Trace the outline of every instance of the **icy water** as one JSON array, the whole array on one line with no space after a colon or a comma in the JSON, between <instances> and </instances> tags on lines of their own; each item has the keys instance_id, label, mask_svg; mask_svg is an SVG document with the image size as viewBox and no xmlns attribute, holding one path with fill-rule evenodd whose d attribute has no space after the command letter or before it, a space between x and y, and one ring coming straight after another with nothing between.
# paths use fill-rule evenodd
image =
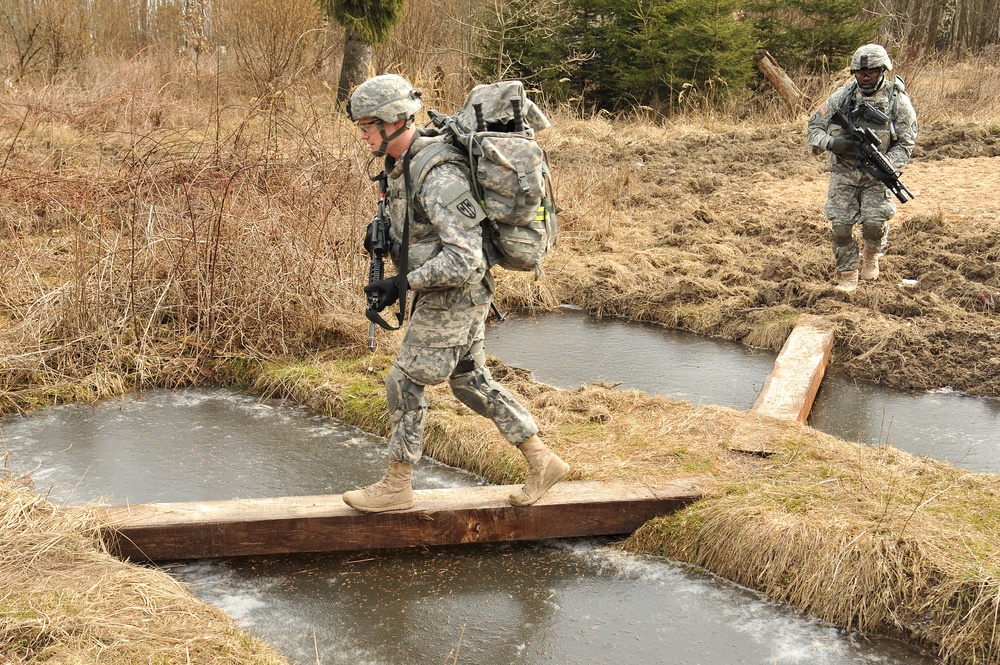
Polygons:
<instances>
[{"instance_id":1,"label":"icy water","mask_svg":"<svg viewBox=\"0 0 1000 665\"><path fill-rule=\"evenodd\" d=\"M577 311L567 309L537 316L513 316L490 327L485 345L488 353L511 365L531 370L536 380L564 389L601 380L697 404L717 404L744 411L751 407L773 365L776 353L651 325L612 319L599 320ZM973 471L1000 472L1000 400L968 396L948 389L918 393L893 390L881 386L854 382L830 365L823 380L808 422L812 427L844 439L873 445L888 444L920 456L945 460Z\"/></svg>"},{"instance_id":2,"label":"icy water","mask_svg":"<svg viewBox=\"0 0 1000 665\"><path fill-rule=\"evenodd\" d=\"M627 556L608 548L604 540L568 540L534 543L213 560L164 565L204 600L228 612L242 627L273 644L296 664L582 663L843 665L865 663L930 665L934 661L893 640L865 640L771 602L746 589L662 559ZM217 390L153 391L93 405L60 406L0 421L9 466L19 472L31 471L38 489L55 501L84 502L100 498L112 503L340 493L378 478L385 466L385 441L290 405ZM481 482L470 474L425 460L414 473L416 487L465 486Z\"/></svg>"}]
</instances>

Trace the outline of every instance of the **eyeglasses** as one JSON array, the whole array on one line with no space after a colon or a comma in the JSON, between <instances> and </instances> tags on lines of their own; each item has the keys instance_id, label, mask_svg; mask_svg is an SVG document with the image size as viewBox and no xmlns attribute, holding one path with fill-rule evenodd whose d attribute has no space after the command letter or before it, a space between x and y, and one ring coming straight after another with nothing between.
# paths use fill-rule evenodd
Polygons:
<instances>
[{"instance_id":1,"label":"eyeglasses","mask_svg":"<svg viewBox=\"0 0 1000 665\"><path fill-rule=\"evenodd\" d=\"M374 128L378 127L380 128L383 124L383 120L376 118L369 121L358 121L356 124L362 133L367 134L373 133Z\"/></svg>"}]
</instances>

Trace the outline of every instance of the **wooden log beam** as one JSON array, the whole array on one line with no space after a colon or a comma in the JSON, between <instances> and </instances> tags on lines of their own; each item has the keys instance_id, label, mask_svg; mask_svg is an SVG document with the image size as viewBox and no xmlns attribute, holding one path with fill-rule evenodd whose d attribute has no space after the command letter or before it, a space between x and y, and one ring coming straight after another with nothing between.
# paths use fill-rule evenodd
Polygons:
<instances>
[{"instance_id":1,"label":"wooden log beam","mask_svg":"<svg viewBox=\"0 0 1000 665\"><path fill-rule=\"evenodd\" d=\"M118 555L133 560L178 560L217 557L406 547L621 534L630 533L653 517L671 512L703 496L699 487L707 481L704 477L676 480L654 487L592 481L560 482L532 507L512 507L506 497L519 486L494 486L416 491L416 507L410 510L375 514L361 513L345 505L339 495L269 498L181 503L157 503L105 508L103 517L108 525L103 535Z\"/></svg>"},{"instance_id":2,"label":"wooden log beam","mask_svg":"<svg viewBox=\"0 0 1000 665\"><path fill-rule=\"evenodd\" d=\"M761 390L750 411L756 413L803 422L807 419L820 384L833 346L833 324L821 317L803 314L790 334L776 360L772 371L765 380Z\"/></svg>"}]
</instances>

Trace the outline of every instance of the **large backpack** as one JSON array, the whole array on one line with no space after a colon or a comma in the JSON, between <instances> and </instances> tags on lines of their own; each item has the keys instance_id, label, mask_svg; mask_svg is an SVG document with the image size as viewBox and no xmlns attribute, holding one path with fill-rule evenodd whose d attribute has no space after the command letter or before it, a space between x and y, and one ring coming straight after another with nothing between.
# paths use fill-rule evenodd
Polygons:
<instances>
[{"instance_id":1,"label":"large backpack","mask_svg":"<svg viewBox=\"0 0 1000 665\"><path fill-rule=\"evenodd\" d=\"M499 265L510 270L541 272L541 263L556 240L557 224L547 155L535 139L535 132L549 127L550 123L538 107L528 99L521 81L506 81L497 83L476 85L470 92L462 108L452 117L431 110L429 114L444 143L452 149L457 147L465 156L470 168L473 191L486 215L483 225L484 251L489 266ZM431 151L426 148L417 155L424 164L430 162Z\"/></svg>"}]
</instances>

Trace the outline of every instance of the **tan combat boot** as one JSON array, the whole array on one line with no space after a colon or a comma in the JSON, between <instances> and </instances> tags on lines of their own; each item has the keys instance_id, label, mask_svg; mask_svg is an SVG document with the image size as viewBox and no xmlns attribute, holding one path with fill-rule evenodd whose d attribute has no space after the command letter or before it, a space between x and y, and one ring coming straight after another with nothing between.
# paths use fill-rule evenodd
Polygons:
<instances>
[{"instance_id":1,"label":"tan combat boot","mask_svg":"<svg viewBox=\"0 0 1000 665\"><path fill-rule=\"evenodd\" d=\"M545 446L537 435L534 435L518 446L530 466L524 487L509 495L509 502L515 506L527 506L534 503L569 472L569 465L561 459Z\"/></svg>"},{"instance_id":2,"label":"tan combat boot","mask_svg":"<svg viewBox=\"0 0 1000 665\"><path fill-rule=\"evenodd\" d=\"M880 271L879 272L878 252L865 250L863 253L863 262L860 273L861 280L873 280L878 278Z\"/></svg>"},{"instance_id":3,"label":"tan combat boot","mask_svg":"<svg viewBox=\"0 0 1000 665\"><path fill-rule=\"evenodd\" d=\"M377 482L362 489L348 492L342 495L343 502L353 508L360 511L374 513L388 511L409 509L415 505L414 496L411 485L411 464L398 461L391 461L389 469L385 476Z\"/></svg>"},{"instance_id":4,"label":"tan combat boot","mask_svg":"<svg viewBox=\"0 0 1000 665\"><path fill-rule=\"evenodd\" d=\"M855 292L858 286L858 270L845 272L840 272L841 282L834 289L846 293L851 293Z\"/></svg>"}]
</instances>

